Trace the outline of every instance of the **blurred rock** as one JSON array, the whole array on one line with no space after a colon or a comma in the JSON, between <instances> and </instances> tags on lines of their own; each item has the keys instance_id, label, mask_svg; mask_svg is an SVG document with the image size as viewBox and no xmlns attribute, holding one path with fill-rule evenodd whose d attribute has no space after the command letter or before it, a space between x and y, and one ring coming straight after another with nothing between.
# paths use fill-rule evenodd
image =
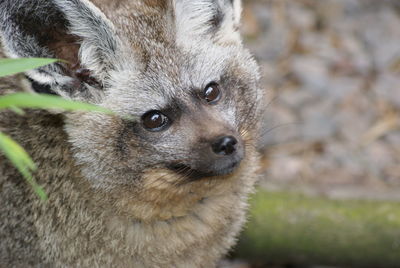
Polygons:
<instances>
[{"instance_id":1,"label":"blurred rock","mask_svg":"<svg viewBox=\"0 0 400 268\"><path fill-rule=\"evenodd\" d=\"M300 185L318 189L328 195L339 196L363 193L374 197L374 192L384 193L386 187L390 197L396 189L400 192L400 127L388 127L374 135L376 126L383 124L388 112L400 114L400 5L398 0L327 0L323 1L313 0L284 1L264 0L249 0L244 2L244 32L247 44L260 62L263 72L263 82L269 96L262 138L260 142L266 153L264 157L269 164L265 180L270 184L274 182L286 186ZM366 134L370 140L366 143Z\"/></svg>"}]
</instances>

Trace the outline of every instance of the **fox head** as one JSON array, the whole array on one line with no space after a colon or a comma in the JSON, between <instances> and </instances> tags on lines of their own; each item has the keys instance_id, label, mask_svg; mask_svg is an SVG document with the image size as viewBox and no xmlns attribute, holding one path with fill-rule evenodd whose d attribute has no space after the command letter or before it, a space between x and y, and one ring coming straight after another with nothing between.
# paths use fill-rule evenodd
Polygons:
<instances>
[{"instance_id":1,"label":"fox head","mask_svg":"<svg viewBox=\"0 0 400 268\"><path fill-rule=\"evenodd\" d=\"M111 109L117 116L94 113L65 113L65 127L76 163L80 168L85 179L95 190L112 192L119 188L115 201L124 194L148 203L170 202L173 198L178 204L189 195L196 199L203 199L213 189L244 176L255 160L255 145L262 93L258 84L259 77L258 66L248 51L244 48L238 31L241 11L241 0L145 0L141 1L33 0L3 0L0 4L0 28L3 45L9 57L50 57L64 60L26 73L26 77L32 91L54 94L70 99L92 103ZM142 218L150 218L155 215L143 213Z\"/></svg>"}]
</instances>

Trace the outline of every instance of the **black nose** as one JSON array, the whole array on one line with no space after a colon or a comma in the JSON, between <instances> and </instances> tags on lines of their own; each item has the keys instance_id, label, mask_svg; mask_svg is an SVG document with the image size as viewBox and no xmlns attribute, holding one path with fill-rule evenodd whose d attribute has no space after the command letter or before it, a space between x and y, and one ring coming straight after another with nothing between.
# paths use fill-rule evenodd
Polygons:
<instances>
[{"instance_id":1,"label":"black nose","mask_svg":"<svg viewBox=\"0 0 400 268\"><path fill-rule=\"evenodd\" d=\"M212 145L212 149L216 154L221 155L230 155L236 151L236 144L238 143L235 137L231 136L225 136L217 139Z\"/></svg>"}]
</instances>

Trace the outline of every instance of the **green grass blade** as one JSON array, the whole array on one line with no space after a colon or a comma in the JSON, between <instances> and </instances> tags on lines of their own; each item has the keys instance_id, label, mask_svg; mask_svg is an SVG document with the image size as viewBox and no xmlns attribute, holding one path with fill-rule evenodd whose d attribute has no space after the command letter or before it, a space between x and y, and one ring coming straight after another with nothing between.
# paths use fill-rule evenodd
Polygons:
<instances>
[{"instance_id":1,"label":"green grass blade","mask_svg":"<svg viewBox=\"0 0 400 268\"><path fill-rule=\"evenodd\" d=\"M13 59L7 58L5 59L0 59L0 77L11 75L29 70L53 63L57 61L57 59L34 58L21 58Z\"/></svg>"},{"instance_id":2,"label":"green grass blade","mask_svg":"<svg viewBox=\"0 0 400 268\"><path fill-rule=\"evenodd\" d=\"M11 162L29 183L33 188L34 190L42 200L47 200L47 196L42 187L38 185L32 176L32 172L36 170L36 166L26 151L17 143L8 136L1 132L0 133L0 149L4 154Z\"/></svg>"},{"instance_id":3,"label":"green grass blade","mask_svg":"<svg viewBox=\"0 0 400 268\"><path fill-rule=\"evenodd\" d=\"M90 104L79 102L74 101L66 100L57 96L42 94L16 93L15 94L11 94L0 97L0 109L15 109L15 107L20 108L30 108L47 109L51 108L55 109L72 110L91 111L100 112L108 114L113 114L113 112L105 108L98 106Z\"/></svg>"},{"instance_id":4,"label":"green grass blade","mask_svg":"<svg viewBox=\"0 0 400 268\"><path fill-rule=\"evenodd\" d=\"M20 108L13 106L9 108L11 109L11 110L19 115L25 115L25 112Z\"/></svg>"}]
</instances>

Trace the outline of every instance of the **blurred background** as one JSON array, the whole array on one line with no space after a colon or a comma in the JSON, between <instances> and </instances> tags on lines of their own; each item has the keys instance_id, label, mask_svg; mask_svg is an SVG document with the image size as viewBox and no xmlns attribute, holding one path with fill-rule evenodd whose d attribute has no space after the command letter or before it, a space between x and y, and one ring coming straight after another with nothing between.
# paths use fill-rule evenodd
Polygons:
<instances>
[{"instance_id":1,"label":"blurred background","mask_svg":"<svg viewBox=\"0 0 400 268\"><path fill-rule=\"evenodd\" d=\"M225 264L229 267L400 267L400 39L400 0L244 0L243 23L242 31L246 44L256 57L261 66L264 87L267 95L265 119L260 147L263 155L259 192L252 199L252 207L248 224L237 248L232 254L233 260Z\"/></svg>"}]
</instances>

